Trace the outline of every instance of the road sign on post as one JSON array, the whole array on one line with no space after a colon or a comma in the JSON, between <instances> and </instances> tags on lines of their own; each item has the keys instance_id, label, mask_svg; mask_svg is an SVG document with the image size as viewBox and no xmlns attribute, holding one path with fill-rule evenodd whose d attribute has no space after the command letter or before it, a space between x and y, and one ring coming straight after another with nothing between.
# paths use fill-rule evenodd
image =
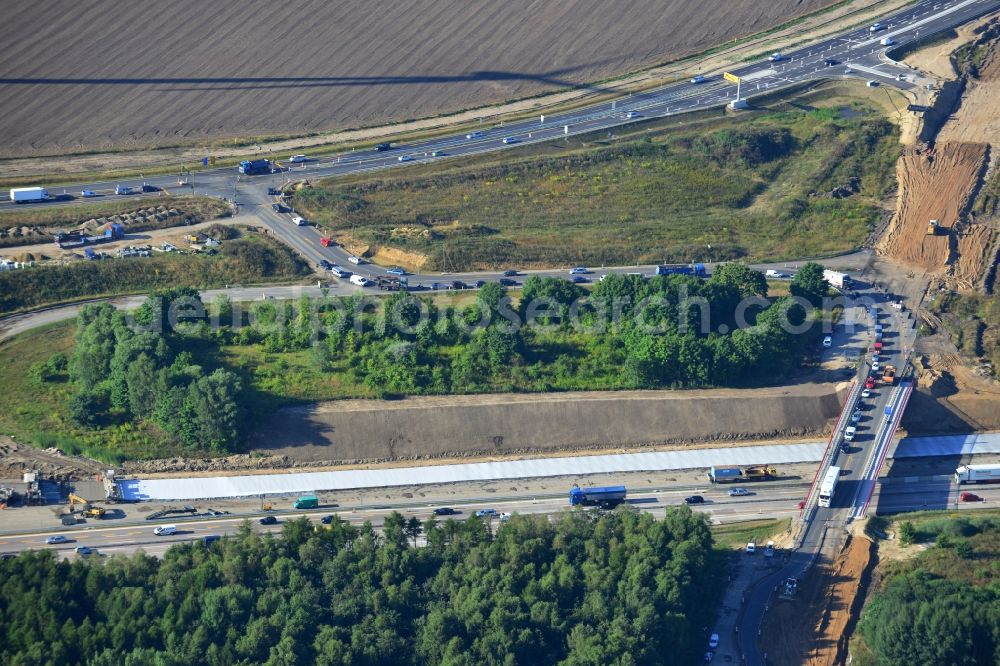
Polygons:
<instances>
[{"instance_id":1,"label":"road sign on post","mask_svg":"<svg viewBox=\"0 0 1000 666\"><path fill-rule=\"evenodd\" d=\"M729 107L734 110L747 108L747 103L741 99L741 79L740 77L728 72L724 72L723 77L727 81L737 84L736 99L729 103Z\"/></svg>"}]
</instances>

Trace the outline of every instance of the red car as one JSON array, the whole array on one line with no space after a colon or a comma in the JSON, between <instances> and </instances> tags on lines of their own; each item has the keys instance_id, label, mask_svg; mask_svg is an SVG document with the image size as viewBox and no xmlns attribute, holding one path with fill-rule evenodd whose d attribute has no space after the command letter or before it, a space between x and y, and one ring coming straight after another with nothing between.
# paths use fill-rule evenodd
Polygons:
<instances>
[{"instance_id":1,"label":"red car","mask_svg":"<svg viewBox=\"0 0 1000 666\"><path fill-rule=\"evenodd\" d=\"M868 377L868 378L865 383L865 388L869 389L873 389L875 386L875 379L872 377Z\"/></svg>"},{"instance_id":2,"label":"red car","mask_svg":"<svg viewBox=\"0 0 1000 666\"><path fill-rule=\"evenodd\" d=\"M969 492L961 492L959 497L960 501L965 502L976 502L983 501L983 498L973 493Z\"/></svg>"}]
</instances>

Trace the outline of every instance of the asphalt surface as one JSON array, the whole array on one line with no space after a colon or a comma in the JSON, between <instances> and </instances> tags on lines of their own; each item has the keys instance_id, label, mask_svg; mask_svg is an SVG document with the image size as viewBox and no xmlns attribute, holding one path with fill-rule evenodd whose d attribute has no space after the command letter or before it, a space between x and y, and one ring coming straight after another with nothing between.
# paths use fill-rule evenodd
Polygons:
<instances>
[{"instance_id":1,"label":"asphalt surface","mask_svg":"<svg viewBox=\"0 0 1000 666\"><path fill-rule=\"evenodd\" d=\"M907 315L890 306L894 299L884 294L873 285L864 285L854 293L860 304L845 311L840 336L848 338L850 344L863 353L853 387L831 436L827 455L818 467L814 483L804 502L800 545L790 556L785 566L761 580L748 592L739 623L738 646L746 664L763 666L765 659L756 638L778 585L789 577L801 579L819 555L838 543L848 522L866 514L883 463L908 396L908 382L898 380L904 369L915 338L912 324ZM871 374L871 346L875 341L875 324L883 326L883 349L878 360L882 365L891 364L897 368L897 380L893 386L877 384L868 397L861 396L865 381ZM889 512L883 507L894 506L896 511L925 506L925 498L911 487L899 484L882 485L878 506L881 513ZM839 466L841 473L830 507L819 507L817 503L819 486L829 466ZM858 431L852 441L845 442L844 431L853 425ZM953 473L955 467L949 461L942 473ZM860 411L860 420L852 419L856 409Z\"/></svg>"},{"instance_id":2,"label":"asphalt surface","mask_svg":"<svg viewBox=\"0 0 1000 666\"><path fill-rule=\"evenodd\" d=\"M143 515L132 512L133 505L118 505L123 513L116 518L90 522L75 528L51 527L53 517L47 511L39 514L39 527L0 536L0 552L13 553L31 549L51 548L64 558L77 557L75 547L86 546L96 549L101 555L126 554L140 550L160 557L173 544L203 539L207 535L233 535L245 520L250 520L254 531L278 533L289 519L304 515L318 524L321 516L335 514L357 526L369 520L378 530L388 514L396 509L407 518L415 516L421 520L431 517L434 507L449 505L459 511L454 517L461 521L481 509L492 508L499 512L522 514L556 514L568 508L565 496L540 498L475 498L451 505L447 499L372 506L323 507L309 512L278 511L274 512L249 511L210 519L169 518L156 521L135 520ZM629 504L662 519L666 508L680 505L685 497L693 493L702 494L706 504L692 506L694 510L709 514L715 524L765 518L782 518L796 515L807 484L799 481L745 484L753 494L745 497L728 497L729 486L671 487L630 494ZM880 502L899 511L920 509L926 501L922 486L900 480L882 485ZM945 494L954 496L953 503L957 501L958 489L947 482L954 467L949 460L944 460L933 470ZM985 498L988 505L1000 500L1000 488L976 488L977 494ZM174 523L179 529L175 535L157 536L153 534L154 526ZM68 539L66 543L50 545L44 544L47 537L60 534ZM259 517L272 514L280 521L275 525L259 525ZM978 506L962 503L962 509ZM494 528L500 524L494 518Z\"/></svg>"},{"instance_id":3,"label":"asphalt surface","mask_svg":"<svg viewBox=\"0 0 1000 666\"><path fill-rule=\"evenodd\" d=\"M509 149L521 145L614 128L641 121L716 107L736 99L735 85L712 74L699 84L681 81L649 91L539 119L481 128L475 135L465 133L406 144L395 144L389 151L364 150L311 160L301 164L277 163L280 172L270 175L240 176L233 167L195 172L182 187L175 175L113 182L80 183L68 187L48 187L51 195L65 194L62 200L37 205L56 205L76 199L84 189L101 194L97 200L120 197L114 194L117 184L141 190L144 183L168 192L203 194L225 198L237 203L243 212L252 212L276 236L291 246L316 265L323 259L367 276L385 275L385 268L369 264L355 268L347 261L349 254L340 247L320 247L320 233L311 226L300 227L291 223L291 214L274 213L270 205L276 201L266 193L270 187L278 188L292 180L362 173L406 166L411 164ZM880 19L885 28L872 33L867 25L785 54L775 63L765 59L731 71L742 78L741 96L747 99L804 82L834 78L855 78L906 89L920 84L913 71L886 58L885 51L922 37L958 25L1000 8L1000 0L958 0L934 2L927 0ZM445 283L472 275L410 276L410 286L426 287L437 281ZM7 201L0 203L0 210L16 205ZM886 38L894 40L890 47L879 43Z\"/></svg>"}]
</instances>

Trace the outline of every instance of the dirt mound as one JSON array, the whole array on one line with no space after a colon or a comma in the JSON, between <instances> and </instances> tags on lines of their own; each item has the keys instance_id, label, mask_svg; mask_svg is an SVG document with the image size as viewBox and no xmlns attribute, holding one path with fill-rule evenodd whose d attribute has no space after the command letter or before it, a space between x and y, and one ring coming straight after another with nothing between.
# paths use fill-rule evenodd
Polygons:
<instances>
[{"instance_id":1,"label":"dirt mound","mask_svg":"<svg viewBox=\"0 0 1000 666\"><path fill-rule=\"evenodd\" d=\"M457 457L705 442L819 435L840 412L839 387L832 384L809 384L750 390L579 392L556 394L508 394L420 397L396 401L349 400L282 409L258 429L248 445L269 454L284 455L298 462L414 460L446 456Z\"/></svg>"},{"instance_id":2,"label":"dirt mound","mask_svg":"<svg viewBox=\"0 0 1000 666\"><path fill-rule=\"evenodd\" d=\"M414 252L410 252L383 246L379 246L373 257L374 261L382 265L398 265L412 271L419 271L427 263L428 259L426 255Z\"/></svg>"},{"instance_id":3,"label":"dirt mound","mask_svg":"<svg viewBox=\"0 0 1000 666\"><path fill-rule=\"evenodd\" d=\"M79 456L67 456L54 449L43 450L20 444L6 436L0 436L0 479L19 480L25 471L37 470L46 478L69 480L93 479L103 473L104 467L102 463Z\"/></svg>"},{"instance_id":4,"label":"dirt mound","mask_svg":"<svg viewBox=\"0 0 1000 666\"><path fill-rule=\"evenodd\" d=\"M974 369L968 367L956 352L927 354L918 357L914 363L918 379L918 390L914 392L902 421L903 428L910 433L934 434L941 433L965 433L977 431L990 431L1000 429L1000 383L987 377L979 376Z\"/></svg>"},{"instance_id":5,"label":"dirt mound","mask_svg":"<svg viewBox=\"0 0 1000 666\"><path fill-rule=\"evenodd\" d=\"M896 212L879 244L879 251L902 262L930 271L944 269L951 258L951 231L968 205L985 167L989 145L982 143L945 143L932 150L912 150L902 157L897 164L897 175L899 185ZM938 220L939 228L935 235L927 235L929 220Z\"/></svg>"},{"instance_id":6,"label":"dirt mound","mask_svg":"<svg viewBox=\"0 0 1000 666\"><path fill-rule=\"evenodd\" d=\"M811 666L826 666L846 663L848 642L864 599L865 591L875 560L876 546L865 537L850 537L843 550L832 563L822 563L809 572L799 589L798 598L793 601L780 601L764 619L762 643L766 649L769 664L796 666L804 664Z\"/></svg>"}]
</instances>

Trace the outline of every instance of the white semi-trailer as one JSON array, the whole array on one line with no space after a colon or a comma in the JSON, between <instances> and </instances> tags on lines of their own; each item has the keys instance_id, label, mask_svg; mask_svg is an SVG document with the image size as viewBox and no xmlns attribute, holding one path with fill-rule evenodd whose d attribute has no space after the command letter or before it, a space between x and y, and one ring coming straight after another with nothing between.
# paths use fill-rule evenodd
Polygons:
<instances>
[{"instance_id":1,"label":"white semi-trailer","mask_svg":"<svg viewBox=\"0 0 1000 666\"><path fill-rule=\"evenodd\" d=\"M836 272L831 270L823 270L823 278L832 286L839 289L842 289L849 286L851 281L848 274Z\"/></svg>"},{"instance_id":2,"label":"white semi-trailer","mask_svg":"<svg viewBox=\"0 0 1000 666\"><path fill-rule=\"evenodd\" d=\"M17 203L26 203L47 201L50 197L48 193L44 188L38 187L27 187L25 188L13 188L9 190L10 201Z\"/></svg>"},{"instance_id":3,"label":"white semi-trailer","mask_svg":"<svg viewBox=\"0 0 1000 666\"><path fill-rule=\"evenodd\" d=\"M1000 464L975 464L957 467L955 474L956 482L960 484L1000 483Z\"/></svg>"},{"instance_id":4,"label":"white semi-trailer","mask_svg":"<svg viewBox=\"0 0 1000 666\"><path fill-rule=\"evenodd\" d=\"M831 507L832 501L840 475L840 468L835 466L829 467L821 485L818 498L818 505L821 507Z\"/></svg>"}]
</instances>

